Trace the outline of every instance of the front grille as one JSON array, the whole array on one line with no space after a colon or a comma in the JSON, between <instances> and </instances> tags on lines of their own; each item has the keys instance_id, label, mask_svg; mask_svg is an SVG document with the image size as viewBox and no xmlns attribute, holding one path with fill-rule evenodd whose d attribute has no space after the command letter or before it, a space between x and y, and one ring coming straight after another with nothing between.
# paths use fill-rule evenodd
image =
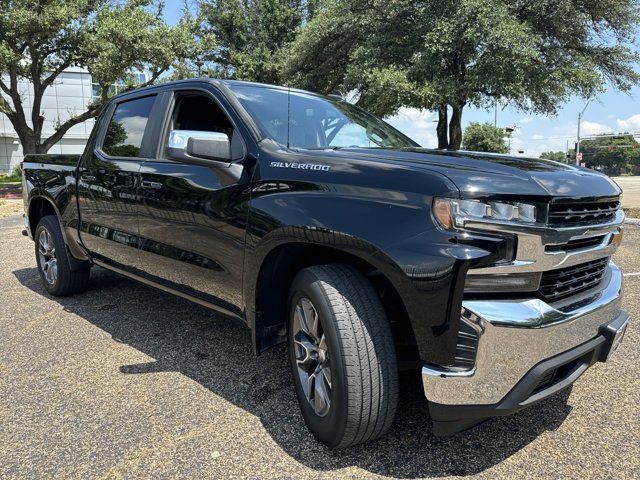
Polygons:
<instances>
[{"instance_id":1,"label":"front grille","mask_svg":"<svg viewBox=\"0 0 640 480\"><path fill-rule=\"evenodd\" d=\"M620 201L605 201L603 202L569 203L553 203L549 204L548 219L548 224L555 225L604 223L615 218L617 212L620 208Z\"/></svg>"},{"instance_id":2,"label":"front grille","mask_svg":"<svg viewBox=\"0 0 640 480\"><path fill-rule=\"evenodd\" d=\"M558 245L548 245L544 248L546 252L566 252L595 247L603 243L606 235L602 235L594 237L584 238L572 240L564 244Z\"/></svg>"},{"instance_id":3,"label":"front grille","mask_svg":"<svg viewBox=\"0 0 640 480\"><path fill-rule=\"evenodd\" d=\"M609 262L608 258L601 259L561 269L544 272L542 276L539 291L540 295L547 301L555 301L578 293L589 289L599 284L603 277L607 266Z\"/></svg>"}]
</instances>

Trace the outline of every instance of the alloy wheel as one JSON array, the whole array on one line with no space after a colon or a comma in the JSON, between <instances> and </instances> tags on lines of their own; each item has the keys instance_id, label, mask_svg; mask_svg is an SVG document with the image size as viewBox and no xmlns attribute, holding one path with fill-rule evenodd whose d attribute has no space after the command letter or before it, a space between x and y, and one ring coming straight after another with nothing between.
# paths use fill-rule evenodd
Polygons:
<instances>
[{"instance_id":1,"label":"alloy wheel","mask_svg":"<svg viewBox=\"0 0 640 480\"><path fill-rule=\"evenodd\" d=\"M53 286L56 282L58 277L57 260L55 248L51 234L46 229L42 229L38 238L38 251L40 267L44 275L45 280Z\"/></svg>"},{"instance_id":2,"label":"alloy wheel","mask_svg":"<svg viewBox=\"0 0 640 480\"><path fill-rule=\"evenodd\" d=\"M307 400L317 415L323 417L329 412L331 401L331 366L327 342L317 310L311 301L307 297L303 297L298 300L293 311L293 339L297 370L302 388Z\"/></svg>"}]
</instances>

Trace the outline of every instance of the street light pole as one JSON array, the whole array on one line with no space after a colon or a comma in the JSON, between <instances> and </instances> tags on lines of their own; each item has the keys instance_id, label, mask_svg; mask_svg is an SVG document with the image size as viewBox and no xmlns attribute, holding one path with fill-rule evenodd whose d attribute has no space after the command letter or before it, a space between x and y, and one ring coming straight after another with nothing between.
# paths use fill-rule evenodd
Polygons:
<instances>
[{"instance_id":1,"label":"street light pole","mask_svg":"<svg viewBox=\"0 0 640 480\"><path fill-rule=\"evenodd\" d=\"M508 139L508 153L511 154L511 136L514 131L516 126L515 125L512 127L505 127L504 130L507 135Z\"/></svg>"},{"instance_id":2,"label":"street light pole","mask_svg":"<svg viewBox=\"0 0 640 480\"><path fill-rule=\"evenodd\" d=\"M580 162L578 159L580 151L580 137L581 119L583 114L591 101L591 99L589 99L585 105L581 112L579 112L578 117L577 135L576 150L575 155L576 153L576 166L579 166Z\"/></svg>"},{"instance_id":3,"label":"street light pole","mask_svg":"<svg viewBox=\"0 0 640 480\"><path fill-rule=\"evenodd\" d=\"M495 99L494 108L494 127L498 128L497 127L497 115L498 101L499 100Z\"/></svg>"}]
</instances>

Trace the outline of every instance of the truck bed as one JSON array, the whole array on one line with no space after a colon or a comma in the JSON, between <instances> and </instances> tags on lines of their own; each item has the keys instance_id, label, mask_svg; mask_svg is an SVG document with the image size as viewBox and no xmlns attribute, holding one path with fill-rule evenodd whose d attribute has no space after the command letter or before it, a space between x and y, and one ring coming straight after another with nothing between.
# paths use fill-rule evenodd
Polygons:
<instances>
[{"instance_id":1,"label":"truck bed","mask_svg":"<svg viewBox=\"0 0 640 480\"><path fill-rule=\"evenodd\" d=\"M71 166L76 167L80 159L80 155L60 154L29 154L24 157L24 163L39 164L42 166L48 165Z\"/></svg>"}]
</instances>

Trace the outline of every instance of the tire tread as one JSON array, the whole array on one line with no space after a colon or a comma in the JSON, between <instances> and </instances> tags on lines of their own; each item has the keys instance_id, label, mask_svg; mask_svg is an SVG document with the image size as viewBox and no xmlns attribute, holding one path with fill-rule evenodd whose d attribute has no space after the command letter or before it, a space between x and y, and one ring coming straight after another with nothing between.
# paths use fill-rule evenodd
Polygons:
<instances>
[{"instance_id":1,"label":"tire tread","mask_svg":"<svg viewBox=\"0 0 640 480\"><path fill-rule=\"evenodd\" d=\"M36 258L38 258L38 239L40 227L42 226L47 229L53 238L55 244L58 263L58 281L56 285L52 287L43 278L43 282L45 287L49 293L55 296L65 296L84 291L87 287L90 274L90 264L87 262L86 268L71 270L68 256L69 256L59 222L57 217L53 215L48 215L41 218L36 229L34 237L36 253ZM42 278L42 274L39 266L40 273Z\"/></svg>"},{"instance_id":2,"label":"tire tread","mask_svg":"<svg viewBox=\"0 0 640 480\"><path fill-rule=\"evenodd\" d=\"M347 380L348 400L347 422L343 436L336 448L341 448L374 440L387 432L392 425L398 400L398 377L395 350L391 329L384 310L377 295L368 280L353 267L339 264L308 267L322 285L325 298L333 311L343 350L342 356Z\"/></svg>"}]
</instances>

